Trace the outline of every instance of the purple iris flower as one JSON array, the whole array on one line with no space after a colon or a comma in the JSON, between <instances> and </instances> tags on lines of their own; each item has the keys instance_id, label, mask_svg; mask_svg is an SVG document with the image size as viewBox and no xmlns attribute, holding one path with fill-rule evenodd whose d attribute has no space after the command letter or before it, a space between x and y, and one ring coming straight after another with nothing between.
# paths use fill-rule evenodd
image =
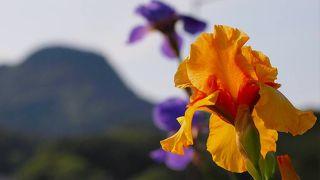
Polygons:
<instances>
[{"instance_id":1,"label":"purple iris flower","mask_svg":"<svg viewBox=\"0 0 320 180\"><path fill-rule=\"evenodd\" d=\"M185 154L181 156L182 155L178 155L168 152L166 152L160 148L160 149L155 150L150 153L150 157L155 161L159 163L165 163L167 167L173 170L180 171L185 169L192 160L194 155L194 151L193 149L189 147L190 148L186 148L184 152Z\"/></svg>"},{"instance_id":2,"label":"purple iris flower","mask_svg":"<svg viewBox=\"0 0 320 180\"><path fill-rule=\"evenodd\" d=\"M159 129L164 130L170 132L175 132L179 130L180 126L180 125L176 119L179 117L184 115L188 103L186 100L179 98L170 98L156 105L155 106L153 110L153 119L155 124ZM195 128L200 118L199 117L199 113L195 113L193 120L193 125Z\"/></svg>"},{"instance_id":3,"label":"purple iris flower","mask_svg":"<svg viewBox=\"0 0 320 180\"><path fill-rule=\"evenodd\" d=\"M180 20L183 22L183 26L185 31L191 34L195 34L203 31L206 27L206 23L202 21L196 19L190 16L179 14L177 14L173 8L157 0L152 0L149 4L141 5L136 9L136 13L144 17L147 21L147 25L141 25L137 26L131 31L128 42L129 44L134 43L140 40L149 32L153 30L157 30L164 34L164 40L162 44L161 49L164 55L170 58L180 57L179 56L180 49L182 45L182 39L175 31L175 25L178 20Z\"/></svg>"}]
</instances>

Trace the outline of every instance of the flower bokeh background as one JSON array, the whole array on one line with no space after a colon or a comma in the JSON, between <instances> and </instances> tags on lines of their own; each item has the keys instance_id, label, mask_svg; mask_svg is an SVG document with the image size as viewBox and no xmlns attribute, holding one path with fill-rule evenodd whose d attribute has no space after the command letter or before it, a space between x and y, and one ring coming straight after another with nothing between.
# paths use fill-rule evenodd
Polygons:
<instances>
[{"instance_id":1,"label":"flower bokeh background","mask_svg":"<svg viewBox=\"0 0 320 180\"><path fill-rule=\"evenodd\" d=\"M32 0L28 1L6 0L0 2L0 20L1 24L0 35L0 70L2 86L0 93L1 106L0 113L1 134L0 145L0 175L7 178L17 177L24 178L52 177L59 178L76 176L103 179L149 178L163 176L167 178L196 176L191 164L187 173L170 171L163 165L158 165L149 158L149 151L159 148L159 141L167 134L154 127L152 119L152 105L170 97L186 98L182 91L174 87L173 78L178 62L166 59L159 50L163 37L158 33L151 33L140 42L130 46L126 44L130 31L135 25L144 23L143 19L133 13L137 6L148 1L137 0L123 1L109 1L97 0L93 1L61 0L48 1ZM181 13L195 16L207 22L206 32L211 32L214 24L225 24L239 28L250 35L250 44L268 55L273 65L279 68L278 82L283 84L280 89L292 103L301 109L309 109L320 112L320 2L316 0L301 1L207 0L196 0L180 1L165 1ZM289 135L281 135L279 143L279 153L283 149L294 157L293 161L302 179L320 178L320 148L313 143L319 141L319 123L305 135L292 140ZM189 45L196 37L183 33L182 58L189 52ZM213 172L212 177L225 178L230 176L222 171L216 171L214 162L207 162ZM182 30L182 23L178 23L178 29ZM109 126L121 122L116 126Z\"/></svg>"}]
</instances>

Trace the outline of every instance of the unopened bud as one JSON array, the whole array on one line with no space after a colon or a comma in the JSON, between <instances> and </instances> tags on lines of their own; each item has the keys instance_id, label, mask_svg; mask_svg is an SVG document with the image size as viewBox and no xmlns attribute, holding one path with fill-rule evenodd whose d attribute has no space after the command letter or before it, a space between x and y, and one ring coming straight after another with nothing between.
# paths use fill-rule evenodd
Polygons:
<instances>
[{"instance_id":1,"label":"unopened bud","mask_svg":"<svg viewBox=\"0 0 320 180\"><path fill-rule=\"evenodd\" d=\"M239 105L235 121L235 126L237 134L237 144L240 150L241 154L255 166L259 167L259 162L261 146L260 143L259 133L253 121L250 110L249 106L245 105Z\"/></svg>"}]
</instances>

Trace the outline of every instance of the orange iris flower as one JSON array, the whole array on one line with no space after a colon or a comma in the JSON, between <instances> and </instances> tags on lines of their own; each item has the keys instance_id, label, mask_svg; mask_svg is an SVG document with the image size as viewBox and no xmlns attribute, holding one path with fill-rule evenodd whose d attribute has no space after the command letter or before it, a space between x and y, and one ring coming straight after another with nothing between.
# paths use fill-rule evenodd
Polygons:
<instances>
[{"instance_id":1,"label":"orange iris flower","mask_svg":"<svg viewBox=\"0 0 320 180\"><path fill-rule=\"evenodd\" d=\"M249 107L251 116L260 136L261 153L264 158L268 151L276 152L276 143L278 136L277 131L284 132L289 132L293 135L302 134L309 129L315 124L316 118L312 112L303 112L298 110L290 103L286 97L276 89L281 86L275 82L277 75L277 69L271 66L268 57L258 51L252 50L250 46L243 45L250 39L246 34L237 29L220 25L214 27L214 33L202 33L192 45L190 55L180 64L175 76L175 86L181 88L188 88L192 89L192 95L190 98L190 102L184 116L177 118L181 126L178 132L161 142L162 148L167 151L182 155L184 153L183 149L188 146L193 144L193 140L191 128L193 114L198 110L206 111L211 113L209 125L210 131L207 143L207 149L211 154L214 161L220 166L232 172L242 172L246 171L245 157L240 151L237 142L237 130L235 127L235 120L237 116L240 105Z\"/></svg>"}]
</instances>

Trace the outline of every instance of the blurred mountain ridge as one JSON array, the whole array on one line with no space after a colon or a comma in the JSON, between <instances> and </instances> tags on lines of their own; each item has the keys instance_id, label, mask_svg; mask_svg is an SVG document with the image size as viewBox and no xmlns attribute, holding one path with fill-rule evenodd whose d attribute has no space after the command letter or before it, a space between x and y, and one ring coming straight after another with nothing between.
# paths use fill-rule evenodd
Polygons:
<instances>
[{"instance_id":1,"label":"blurred mountain ridge","mask_svg":"<svg viewBox=\"0 0 320 180\"><path fill-rule=\"evenodd\" d=\"M0 66L0 124L3 129L7 129L14 132L23 132L40 135L56 136L97 134L105 132L112 128L127 126L135 126L139 127L152 126L151 116L152 104L136 97L134 93L127 88L116 73L108 63L108 60L99 54L62 46L44 47L30 55L22 63L15 66Z\"/></svg>"}]
</instances>

